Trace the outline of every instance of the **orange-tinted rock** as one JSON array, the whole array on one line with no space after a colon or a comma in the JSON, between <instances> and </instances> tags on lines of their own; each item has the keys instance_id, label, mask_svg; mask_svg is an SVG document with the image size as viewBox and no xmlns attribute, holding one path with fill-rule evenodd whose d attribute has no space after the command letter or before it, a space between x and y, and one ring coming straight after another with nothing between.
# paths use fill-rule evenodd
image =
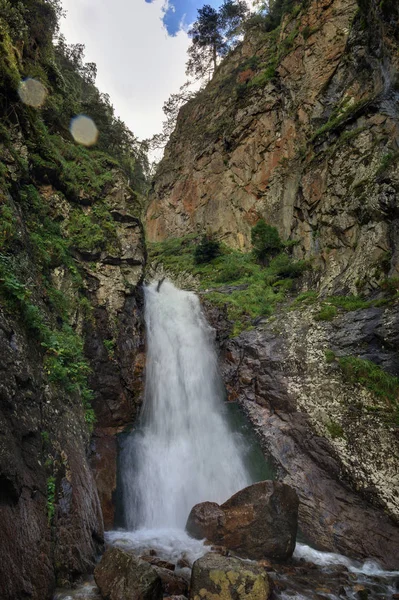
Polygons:
<instances>
[{"instance_id":1,"label":"orange-tinted rock","mask_svg":"<svg viewBox=\"0 0 399 600\"><path fill-rule=\"evenodd\" d=\"M221 544L244 558L258 559L271 558L279 560L291 557L294 550L297 530L298 508L298 498L296 493L290 486L274 481L265 481L257 483L238 492L220 506L215 503L202 503L197 505L191 510L186 526L188 533L198 539L206 538L214 543Z\"/></svg>"}]
</instances>

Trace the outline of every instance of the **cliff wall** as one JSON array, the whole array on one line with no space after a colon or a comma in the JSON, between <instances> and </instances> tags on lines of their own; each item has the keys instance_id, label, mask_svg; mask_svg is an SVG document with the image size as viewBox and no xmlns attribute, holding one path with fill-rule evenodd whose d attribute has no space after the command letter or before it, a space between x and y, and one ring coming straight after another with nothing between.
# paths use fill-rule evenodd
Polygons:
<instances>
[{"instance_id":1,"label":"cliff wall","mask_svg":"<svg viewBox=\"0 0 399 600\"><path fill-rule=\"evenodd\" d=\"M358 4L355 0L317 0L298 7L284 19L279 29L264 34L255 27L247 33L244 42L221 64L210 84L182 109L155 179L146 220L149 241L158 241L195 232L214 233L231 247L250 250L250 229L260 217L278 228L283 239L298 240L294 256L311 260L323 291L370 292L383 277L398 275L397 227L398 153L398 66L397 13L393 3L384 15L372 0Z\"/></svg>"}]
</instances>

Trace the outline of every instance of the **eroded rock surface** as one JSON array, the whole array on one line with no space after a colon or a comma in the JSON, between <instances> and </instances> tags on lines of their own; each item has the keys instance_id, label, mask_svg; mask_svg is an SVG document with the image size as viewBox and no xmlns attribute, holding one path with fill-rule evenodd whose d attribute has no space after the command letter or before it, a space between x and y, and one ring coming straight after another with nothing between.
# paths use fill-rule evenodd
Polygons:
<instances>
[{"instance_id":1,"label":"eroded rock surface","mask_svg":"<svg viewBox=\"0 0 399 600\"><path fill-rule=\"evenodd\" d=\"M299 497L299 526L308 539L319 548L360 558L373 557L392 570L399 567L398 490L399 452L396 428L384 419L384 412L377 413L378 402L371 392L357 384L346 381L337 363L326 361L325 351L329 349L340 355L350 354L373 359L397 373L397 353L390 340L396 339L397 308L359 310L342 314L331 322L315 322L316 306L293 311L284 311L253 330L243 333L237 338L226 341L222 353L224 378L231 398L240 402L257 431L266 454L274 460L281 480L295 488Z\"/></svg>"},{"instance_id":2,"label":"eroded rock surface","mask_svg":"<svg viewBox=\"0 0 399 600\"><path fill-rule=\"evenodd\" d=\"M394 25L397 15L384 21L376 0L359 4L354 0L313 0L303 10L286 16L278 32L267 35L253 27L239 47L224 61L207 87L181 110L177 124L157 173L147 215L147 229L150 242L181 236L191 232L212 232L232 247L250 250L250 229L260 217L278 228L282 238L296 240L295 257L311 259L324 290L347 289L351 291L373 289L383 277L398 275L398 211L396 199L399 184L397 164L398 115L397 102L398 59ZM275 78L266 77L267 67L277 60Z\"/></svg>"},{"instance_id":3,"label":"eroded rock surface","mask_svg":"<svg viewBox=\"0 0 399 600\"><path fill-rule=\"evenodd\" d=\"M160 600L162 597L162 586L161 579L153 567L132 554L118 548L112 548L106 551L94 572L95 580L103 597L109 600Z\"/></svg>"},{"instance_id":4,"label":"eroded rock surface","mask_svg":"<svg viewBox=\"0 0 399 600\"><path fill-rule=\"evenodd\" d=\"M186 526L187 533L198 539L206 538L213 543L222 545L244 558L256 559L269 558L284 560L291 557L294 550L297 531L298 503L298 498L294 490L287 485L273 481L263 481L248 487L238 492L220 506L216 503L206 502L194 506L190 513Z\"/></svg>"},{"instance_id":5,"label":"eroded rock surface","mask_svg":"<svg viewBox=\"0 0 399 600\"><path fill-rule=\"evenodd\" d=\"M191 580L190 591L190 600L267 600L271 593L271 584L268 575L263 568L253 564L247 563L235 558L227 557L214 553L209 553L194 562Z\"/></svg>"}]
</instances>

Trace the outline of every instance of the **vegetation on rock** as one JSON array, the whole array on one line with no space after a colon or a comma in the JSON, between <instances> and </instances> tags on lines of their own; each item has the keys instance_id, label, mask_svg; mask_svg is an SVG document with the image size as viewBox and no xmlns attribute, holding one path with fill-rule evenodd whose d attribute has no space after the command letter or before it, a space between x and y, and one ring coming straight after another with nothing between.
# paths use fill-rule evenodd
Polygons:
<instances>
[{"instance_id":1,"label":"vegetation on rock","mask_svg":"<svg viewBox=\"0 0 399 600\"><path fill-rule=\"evenodd\" d=\"M295 280L310 266L304 261L294 261L288 253L288 249L283 249L283 242L280 243L281 252L277 255L275 244L269 250L271 254L267 267L259 263L252 253L244 253L220 244L220 255L206 262L197 263L196 256L198 246L198 236L191 234L181 238L171 238L163 242L149 244L149 258L153 266L160 262L167 271L175 274L188 273L198 278L200 289L206 292L206 298L217 306L227 306L228 315L234 325L232 334L236 335L242 330L252 326L254 319L263 316L270 316L275 305L284 300L293 288Z\"/></svg>"}]
</instances>

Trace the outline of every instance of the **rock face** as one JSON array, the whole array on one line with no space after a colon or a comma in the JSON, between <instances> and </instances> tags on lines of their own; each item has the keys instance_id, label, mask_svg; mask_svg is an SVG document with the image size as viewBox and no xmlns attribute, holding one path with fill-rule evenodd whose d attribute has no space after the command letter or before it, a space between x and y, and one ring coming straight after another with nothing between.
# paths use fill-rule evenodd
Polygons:
<instances>
[{"instance_id":1,"label":"rock face","mask_svg":"<svg viewBox=\"0 0 399 600\"><path fill-rule=\"evenodd\" d=\"M45 385L41 358L34 340L27 338L24 328L16 321L11 321L0 314L0 523L2 539L0 546L0 597L6 599L27 597L42 599L50 597L55 581L54 561L57 561L57 576L60 582L68 578L70 573L83 573L89 570L102 545L103 537L102 516L95 483L87 459L89 438L79 398L71 396ZM56 445L50 450L56 471L54 494L51 499L50 476L46 466L52 441Z\"/></svg>"},{"instance_id":2,"label":"rock face","mask_svg":"<svg viewBox=\"0 0 399 600\"><path fill-rule=\"evenodd\" d=\"M280 30L266 35L254 28L249 31L243 43L224 61L207 87L181 110L177 124L157 173L147 215L148 238L152 242L193 232L212 232L232 247L250 249L250 228L261 217L278 228L282 238L296 240L295 257L311 259L323 290L349 289L352 293L373 288L384 276L398 276L398 211L395 199L399 184L397 164L398 113L397 102L398 59L396 38L397 8L392 7L390 19L383 16L376 0L358 3L354 0L314 0L285 17ZM267 65L277 64L274 78L267 77Z\"/></svg>"},{"instance_id":3,"label":"rock face","mask_svg":"<svg viewBox=\"0 0 399 600\"><path fill-rule=\"evenodd\" d=\"M280 480L295 488L299 497L299 527L308 540L323 550L334 551L358 558L374 557L389 569L398 569L399 546L398 523L399 515L397 474L399 469L399 448L396 428L384 419L384 404L362 385L346 381L337 361L328 362L324 353L328 348L338 355L352 355L372 359L394 373L398 372L396 345L398 307L359 310L340 314L331 322L314 321L319 306L305 307L288 312L283 310L268 321L232 340L225 340L222 352L222 368L230 399L239 401L256 429L265 452L275 462Z\"/></svg>"},{"instance_id":4,"label":"rock face","mask_svg":"<svg viewBox=\"0 0 399 600\"><path fill-rule=\"evenodd\" d=\"M262 567L244 562L238 559L227 557L214 553L209 553L194 562L190 587L190 600L267 600L271 593L271 585L268 575Z\"/></svg>"},{"instance_id":5,"label":"rock face","mask_svg":"<svg viewBox=\"0 0 399 600\"><path fill-rule=\"evenodd\" d=\"M94 572L95 580L103 597L109 600L160 600L162 597L162 587L161 580L155 569L132 554L118 548L112 548L106 551Z\"/></svg>"},{"instance_id":6,"label":"rock face","mask_svg":"<svg viewBox=\"0 0 399 600\"><path fill-rule=\"evenodd\" d=\"M199 504L193 507L188 518L186 529L190 535L198 539L206 538L213 543L220 544L233 551L244 558L257 559L268 558L283 560L291 557L294 551L297 532L298 506L298 498L296 492L287 485L273 481L263 481L248 487L238 492L220 506L215 503L208 502Z\"/></svg>"},{"instance_id":7,"label":"rock face","mask_svg":"<svg viewBox=\"0 0 399 600\"><path fill-rule=\"evenodd\" d=\"M65 584L94 568L96 558L103 547L103 513L107 528L113 527L117 458L117 434L133 422L141 402L142 372L144 365L140 286L143 279L146 256L143 229L135 213L137 206L136 194L128 187L125 177L114 165L107 174L107 182L95 195L84 192L82 203L66 194L56 176L50 179L40 171L29 177L15 157L20 156L33 160L22 132L15 126L9 130L9 138L0 144L0 159L4 167L0 184L0 211L6 202L11 232L6 241L1 237L0 292L0 524L4 537L0 550L0 597L5 600L27 597L37 600L51 598L56 583ZM91 250L93 227L102 240L99 249ZM92 440L91 431L95 417L96 422ZM84 176L82 187L87 183L89 176Z\"/></svg>"}]
</instances>

